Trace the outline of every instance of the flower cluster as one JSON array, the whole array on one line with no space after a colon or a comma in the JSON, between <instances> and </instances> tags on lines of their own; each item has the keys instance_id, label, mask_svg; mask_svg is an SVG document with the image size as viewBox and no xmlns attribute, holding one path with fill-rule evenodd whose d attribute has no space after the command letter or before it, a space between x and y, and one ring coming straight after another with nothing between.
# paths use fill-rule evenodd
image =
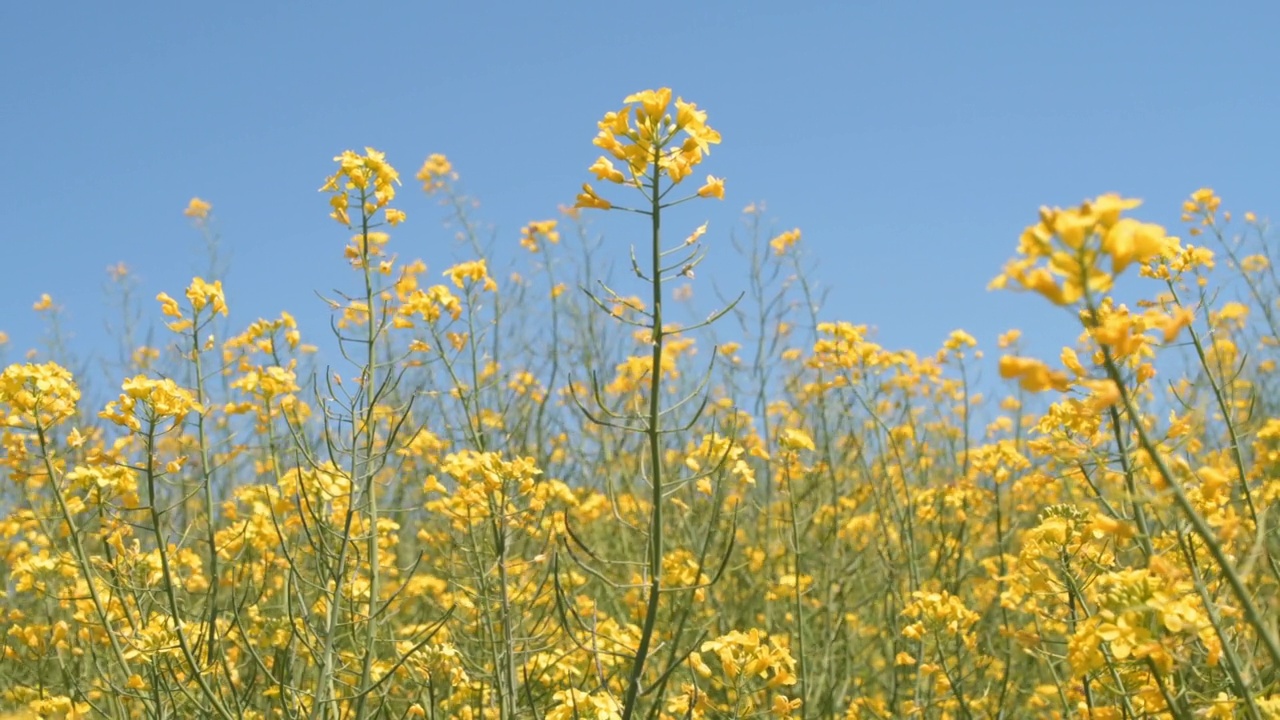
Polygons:
<instances>
[{"instance_id":1,"label":"flower cluster","mask_svg":"<svg viewBox=\"0 0 1280 720\"><path fill-rule=\"evenodd\" d=\"M598 180L642 188L651 186L652 197L656 197L656 184L660 175L676 185L687 178L708 153L711 145L720 143L720 134L706 124L706 112L680 98L675 99L675 118L670 111L672 92L668 87L655 90L647 90L627 96L621 110L607 113L598 124L599 132L593 143L608 153L599 157L590 169ZM613 205L600 196L590 184L585 184L575 203L577 207L608 209ZM724 180L709 175L706 181L697 191L698 196L723 198ZM615 166L613 160L622 162L622 170Z\"/></svg>"},{"instance_id":2,"label":"flower cluster","mask_svg":"<svg viewBox=\"0 0 1280 720\"><path fill-rule=\"evenodd\" d=\"M4 415L4 427L28 429L51 428L75 416L80 393L71 372L55 363L9 365L0 374L0 410Z\"/></svg>"},{"instance_id":3,"label":"flower cluster","mask_svg":"<svg viewBox=\"0 0 1280 720\"><path fill-rule=\"evenodd\" d=\"M352 223L349 212L353 200L366 220L372 219L376 211L383 210L387 223L394 226L406 219L404 213L387 205L394 199L396 193L395 186L400 184L399 174L385 159L385 154L367 147L364 155L348 150L333 159L339 164L339 170L328 178L320 190L331 194L330 203L333 210L330 216L342 225L350 227Z\"/></svg>"},{"instance_id":4,"label":"flower cluster","mask_svg":"<svg viewBox=\"0 0 1280 720\"><path fill-rule=\"evenodd\" d=\"M145 424L154 425L165 420L181 420L192 412L201 413L205 410L194 398L190 391L180 387L170 378L155 379L140 375L124 381L122 387L124 391L117 400L109 403L99 416L134 432L140 432Z\"/></svg>"},{"instance_id":5,"label":"flower cluster","mask_svg":"<svg viewBox=\"0 0 1280 720\"><path fill-rule=\"evenodd\" d=\"M1162 227L1121 216L1123 212L1138 207L1140 201L1107 194L1073 208L1041 208L1039 222L1027 228L1021 236L1018 251L1020 257L1009 262L1002 273L990 283L993 288L1013 287L1038 293L1058 305L1073 305L1090 293L1097 296L1110 290L1116 277L1134 262L1144 263L1156 257L1176 253L1179 248L1179 239L1168 236Z\"/></svg>"}]
</instances>

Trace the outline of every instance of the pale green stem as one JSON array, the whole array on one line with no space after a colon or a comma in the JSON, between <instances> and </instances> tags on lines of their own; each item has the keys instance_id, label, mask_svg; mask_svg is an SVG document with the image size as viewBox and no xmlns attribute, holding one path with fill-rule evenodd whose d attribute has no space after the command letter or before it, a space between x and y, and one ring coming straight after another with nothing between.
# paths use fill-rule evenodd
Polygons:
<instances>
[{"instance_id":1,"label":"pale green stem","mask_svg":"<svg viewBox=\"0 0 1280 720\"><path fill-rule=\"evenodd\" d=\"M664 342L660 219L660 167L656 161L652 164L651 187L651 206L652 320L653 324L648 416L645 432L648 440L651 482L651 513L649 527L648 571L650 575L648 600L642 630L627 686L621 720L630 720L636 709L641 690L640 686L655 630L662 586L663 534L663 462L660 402L661 380L661 362Z\"/></svg>"}]
</instances>

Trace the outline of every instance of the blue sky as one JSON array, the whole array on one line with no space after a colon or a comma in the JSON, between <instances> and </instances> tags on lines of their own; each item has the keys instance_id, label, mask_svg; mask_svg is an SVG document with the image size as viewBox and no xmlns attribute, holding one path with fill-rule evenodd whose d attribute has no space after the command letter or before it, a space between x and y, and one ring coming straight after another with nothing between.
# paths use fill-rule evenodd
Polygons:
<instances>
[{"instance_id":1,"label":"blue sky","mask_svg":"<svg viewBox=\"0 0 1280 720\"><path fill-rule=\"evenodd\" d=\"M706 110L724 137L703 168L728 179L728 200L685 207L672 223L677 235L711 219L708 275L730 290L741 267L728 251L725 234L748 202L764 201L779 230L798 226L831 294L824 316L876 325L884 345L932 351L952 328L965 327L989 348L1000 331L1019 326L1046 348L1073 338L1067 317L1037 299L985 290L1041 204L1066 205L1109 190L1147 200L1140 217L1177 226L1180 201L1201 185L1216 188L1229 209L1273 212L1280 155L1280 85L1275 82L1280 11L1274 3L1112 2L724 2L660 4L557 2L350 3L312 2L4 3L0 11L7 172L3 174L5 274L0 287L0 329L11 335L10 360L37 343L42 329L29 307L46 291L64 308L79 351L103 345L105 268L123 260L141 277L143 297L180 292L200 262L200 240L181 212L192 195L212 201L232 263L227 290L236 326L291 309L313 339L327 332L325 311L313 291L354 284L340 257L346 234L326 217L325 197L316 192L338 151L370 145L383 150L409 179L429 152L447 153L511 254L522 223L553 216L589 177L595 121L633 91L666 85ZM435 273L457 259L441 210L408 180L401 203L410 218L392 240L402 257L423 257ZM618 259L641 229L631 217L596 217Z\"/></svg>"}]
</instances>

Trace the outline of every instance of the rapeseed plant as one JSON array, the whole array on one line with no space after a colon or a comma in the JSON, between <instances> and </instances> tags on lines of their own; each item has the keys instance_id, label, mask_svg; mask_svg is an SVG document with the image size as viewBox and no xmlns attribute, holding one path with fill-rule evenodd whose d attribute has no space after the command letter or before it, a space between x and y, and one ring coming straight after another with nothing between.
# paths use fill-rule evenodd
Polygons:
<instances>
[{"instance_id":1,"label":"rapeseed plant","mask_svg":"<svg viewBox=\"0 0 1280 720\"><path fill-rule=\"evenodd\" d=\"M1051 358L1031 357L1015 329L997 339L999 382L979 385L980 343L958 329L927 353L883 347L872 328L824 309L800 228L773 233L753 203L730 238L751 269L740 298L701 323L677 325L672 304L688 302L712 230L705 224L670 235L671 207L725 196L725 181L700 169L721 139L705 111L662 88L632 94L599 121L592 180L558 216L530 221L510 240L525 264L500 272L450 159L430 154L415 177L449 212L464 259L444 268L401 256L410 218L396 206L400 174L381 151L342 152L321 189L342 232L332 256L353 270L352 290L326 298L344 366L320 368L294 314L233 323L217 256L214 205L194 197L183 211L210 247L209 270L156 299L168 339L140 346L126 266L109 269L121 302L120 386L97 405L58 324L59 305L46 294L33 305L50 327L46 350L0 370L0 559L7 573L0 620L0 717L77 718L679 718L1280 717L1280 516L1280 406L1275 403L1279 288L1268 226L1250 212L1237 224L1212 189L1195 190L1180 208L1191 244L1134 215L1139 201L1106 194L1070 208L1042 208L993 287L1028 292L1068 311L1080 337ZM615 291L596 261L602 246L582 218L591 210L623 210L648 220L648 244L629 258L645 297ZM1140 299L1121 301L1115 288L1133 274Z\"/></svg>"}]
</instances>

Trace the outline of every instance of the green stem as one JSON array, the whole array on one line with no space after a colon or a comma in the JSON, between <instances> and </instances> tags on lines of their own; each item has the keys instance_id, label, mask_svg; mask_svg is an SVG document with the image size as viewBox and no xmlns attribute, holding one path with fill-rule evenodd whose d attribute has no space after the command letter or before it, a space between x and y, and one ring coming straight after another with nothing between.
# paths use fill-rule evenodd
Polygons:
<instances>
[{"instance_id":1,"label":"green stem","mask_svg":"<svg viewBox=\"0 0 1280 720\"><path fill-rule=\"evenodd\" d=\"M356 452L352 476L353 484L358 477L363 479L362 493L367 504L368 520L366 541L369 567L369 600L359 696L356 705L355 717L359 720L367 718L366 703L372 681L372 669L376 656L378 603L380 594L380 553L378 527L379 512L376 491L374 458L376 410L378 388L376 374L376 344L379 332L374 310L374 290L369 251L369 213L362 211L362 261L365 289L365 299L368 316L367 322L365 366L362 373L362 394L365 399L363 418L363 449ZM362 208L367 200L362 191Z\"/></svg>"},{"instance_id":2,"label":"green stem","mask_svg":"<svg viewBox=\"0 0 1280 720\"><path fill-rule=\"evenodd\" d=\"M174 576L167 549L167 540L164 535L161 513L157 507L155 460L155 422L153 418L150 423L146 437L146 480L148 491L148 508L161 566L165 594L175 634L180 650L198 687L220 717L227 718L233 717L206 680L204 670L199 664L187 639L174 586Z\"/></svg>"},{"instance_id":3,"label":"green stem","mask_svg":"<svg viewBox=\"0 0 1280 720\"><path fill-rule=\"evenodd\" d=\"M193 317L192 336L192 357L195 380L195 399L202 409L197 413L196 426L200 464L201 480L203 484L207 516L206 536L209 549L209 570L210 586L208 602L206 661L211 664L215 661L217 640L216 623L218 610L217 606L219 582L219 561L216 542L215 507L212 486L212 470L208 447L204 410L205 396L197 318Z\"/></svg>"},{"instance_id":4,"label":"green stem","mask_svg":"<svg viewBox=\"0 0 1280 720\"><path fill-rule=\"evenodd\" d=\"M664 336L662 305L662 285L660 231L660 168L656 160L660 148L655 146L651 180L651 241L653 325L648 417L645 432L648 442L652 486L648 568L650 574L649 593L642 630L626 691L621 720L630 720L635 711L640 693L640 685L655 629L662 586L661 579L663 552L663 491L661 414L660 410L661 366Z\"/></svg>"},{"instance_id":5,"label":"green stem","mask_svg":"<svg viewBox=\"0 0 1280 720\"><path fill-rule=\"evenodd\" d=\"M789 456L785 469L785 473L791 530L793 569L795 583L794 614L797 642L797 664L800 698L802 702L799 715L802 719L807 716L808 700L807 690L808 685L806 657L800 557L801 551L794 484L795 480L792 470L791 458Z\"/></svg>"}]
</instances>

